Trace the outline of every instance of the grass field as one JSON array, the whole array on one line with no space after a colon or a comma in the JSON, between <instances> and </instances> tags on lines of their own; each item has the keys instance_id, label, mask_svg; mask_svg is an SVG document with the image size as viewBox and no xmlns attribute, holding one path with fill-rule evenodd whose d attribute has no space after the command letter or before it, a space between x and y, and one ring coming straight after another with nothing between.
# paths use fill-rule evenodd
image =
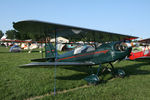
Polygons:
<instances>
[{"instance_id":1,"label":"grass field","mask_svg":"<svg viewBox=\"0 0 150 100\"><path fill-rule=\"evenodd\" d=\"M54 67L48 68L49 67L42 68L44 67L32 68L21 68L17 66L28 63L30 63L30 59L35 58L40 58L41 54L37 52L33 52L30 54L26 53L28 52L14 53L10 53L8 52L8 48L0 47L0 100L23 100L31 98L29 99L51 100L55 99L56 100L150 100L150 61L143 61L139 62L135 61L123 61L115 65L115 68L119 68L124 69L127 75L125 78L117 78L109 79L110 74L108 74L104 75L106 81L99 84L100 85L94 86L87 86L87 83L82 79L84 78L89 75L89 73L88 75L89 69L86 67L79 67L67 66L58 67L56 73L57 78L56 79L56 91L58 92L55 96L53 95L54 87ZM95 65L94 70L96 70L97 66L96 67Z\"/></svg>"}]
</instances>

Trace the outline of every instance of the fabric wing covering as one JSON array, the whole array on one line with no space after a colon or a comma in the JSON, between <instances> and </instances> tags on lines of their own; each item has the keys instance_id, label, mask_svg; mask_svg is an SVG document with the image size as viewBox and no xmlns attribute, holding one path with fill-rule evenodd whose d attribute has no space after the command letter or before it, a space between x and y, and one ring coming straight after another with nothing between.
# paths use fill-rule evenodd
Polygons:
<instances>
[{"instance_id":1,"label":"fabric wing covering","mask_svg":"<svg viewBox=\"0 0 150 100\"><path fill-rule=\"evenodd\" d=\"M25 20L27 21L22 21L14 23L13 22L13 27L18 31L21 33L32 34L36 34L44 37L51 36L49 37L54 38L55 34L54 36L55 32L56 32L58 38L60 36L69 39L71 41L83 41L90 42L88 41L101 42L109 42L113 41L128 40L134 39L138 38L134 36L125 35L109 32L107 32L96 30L84 28L72 26L59 24L47 22L32 20Z\"/></svg>"}]
</instances>

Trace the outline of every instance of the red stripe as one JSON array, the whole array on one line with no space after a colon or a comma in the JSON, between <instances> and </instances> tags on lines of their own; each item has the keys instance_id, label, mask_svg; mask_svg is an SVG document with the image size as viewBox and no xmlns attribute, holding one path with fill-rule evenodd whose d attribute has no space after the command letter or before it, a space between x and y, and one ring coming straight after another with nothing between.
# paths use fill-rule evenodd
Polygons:
<instances>
[{"instance_id":1,"label":"red stripe","mask_svg":"<svg viewBox=\"0 0 150 100\"><path fill-rule=\"evenodd\" d=\"M81 55L73 56L64 58L58 59L56 60L58 61L67 59L79 57L90 55L92 55L100 53L106 53L110 50L103 50L105 51L100 51L89 53L88 53Z\"/></svg>"}]
</instances>

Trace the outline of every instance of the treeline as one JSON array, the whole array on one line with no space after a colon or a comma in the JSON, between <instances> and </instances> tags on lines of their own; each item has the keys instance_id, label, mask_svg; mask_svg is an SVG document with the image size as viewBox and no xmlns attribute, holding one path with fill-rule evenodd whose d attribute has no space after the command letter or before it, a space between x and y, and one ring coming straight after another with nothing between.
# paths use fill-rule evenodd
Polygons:
<instances>
[{"instance_id":1,"label":"treeline","mask_svg":"<svg viewBox=\"0 0 150 100\"><path fill-rule=\"evenodd\" d=\"M3 35L3 33L0 29L0 39Z\"/></svg>"},{"instance_id":2,"label":"treeline","mask_svg":"<svg viewBox=\"0 0 150 100\"><path fill-rule=\"evenodd\" d=\"M20 33L14 30L7 30L6 33L3 33L0 29L0 38L5 34L6 34L8 39L15 39L24 40L31 39L35 41L43 40L44 35L43 37L42 34L38 35L40 34L36 35L38 34L26 34L28 33L24 34L26 33Z\"/></svg>"}]
</instances>

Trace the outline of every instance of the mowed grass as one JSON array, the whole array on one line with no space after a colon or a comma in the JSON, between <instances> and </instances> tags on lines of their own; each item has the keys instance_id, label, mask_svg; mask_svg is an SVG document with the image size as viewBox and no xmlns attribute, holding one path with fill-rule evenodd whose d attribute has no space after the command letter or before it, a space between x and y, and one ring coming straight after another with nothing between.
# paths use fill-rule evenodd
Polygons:
<instances>
[{"instance_id":1,"label":"mowed grass","mask_svg":"<svg viewBox=\"0 0 150 100\"><path fill-rule=\"evenodd\" d=\"M20 68L19 65L30 63L30 59L35 58L40 58L41 54L37 52L33 52L30 54L26 52L14 53L8 53L9 49L8 48L0 47L0 100L20 100L27 99L33 97L33 98L39 96L39 97L43 95L52 93L54 90L54 67L42 67L24 68ZM119 63L115 64L115 68L125 70L125 71L127 75L125 78L117 78L109 79L110 74L106 74L102 77L106 77L105 82L100 83L99 85L76 89L72 91L66 92L62 92L55 95L44 96L39 99L44 100L98 100L149 100L150 98L150 61L148 60L146 61L139 62L135 61L123 61ZM82 79L89 75L89 69L86 67L79 67L67 66L63 66L61 67L57 67L56 74L57 78L56 79L56 91L61 91L68 90L82 86L86 85L87 83ZM98 66L94 67L95 72L97 67Z\"/></svg>"}]
</instances>

